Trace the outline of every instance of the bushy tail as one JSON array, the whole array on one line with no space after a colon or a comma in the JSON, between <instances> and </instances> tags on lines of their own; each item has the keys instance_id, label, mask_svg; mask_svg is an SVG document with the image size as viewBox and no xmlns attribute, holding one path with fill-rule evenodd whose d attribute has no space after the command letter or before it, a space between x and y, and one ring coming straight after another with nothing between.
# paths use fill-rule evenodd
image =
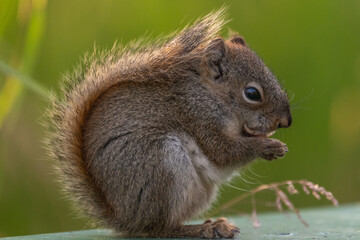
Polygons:
<instances>
[{"instance_id":1,"label":"bushy tail","mask_svg":"<svg viewBox=\"0 0 360 240\"><path fill-rule=\"evenodd\" d=\"M224 8L210 14L170 39L159 40L153 44L145 47L141 46L144 42L138 42L125 48L115 47L110 51L103 53L97 51L91 56L84 57L82 65L73 75L65 75L62 88L62 96L53 95L52 103L48 112L49 120L47 124L49 135L47 144L51 158L57 159L57 169L65 191L71 199L73 199L82 212L96 220L101 225L111 226L114 213L103 192L96 185L94 181L95 176L91 176L84 161L83 150L83 125L87 115L96 99L105 91L115 85L127 81L145 81L141 69L148 69L155 65L159 66L159 60L177 55L185 55L218 35L220 30L224 23L223 16Z\"/></svg>"}]
</instances>

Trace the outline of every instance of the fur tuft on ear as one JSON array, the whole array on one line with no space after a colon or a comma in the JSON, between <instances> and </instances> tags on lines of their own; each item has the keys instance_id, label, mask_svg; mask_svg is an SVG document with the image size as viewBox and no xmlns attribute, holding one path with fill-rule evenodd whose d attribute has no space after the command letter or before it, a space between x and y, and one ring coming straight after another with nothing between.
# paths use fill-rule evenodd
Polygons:
<instances>
[{"instance_id":1,"label":"fur tuft on ear","mask_svg":"<svg viewBox=\"0 0 360 240\"><path fill-rule=\"evenodd\" d=\"M238 35L233 37L230 39L230 43L231 42L235 44L239 44L245 46L246 46L246 44L245 39L241 36Z\"/></svg>"},{"instance_id":2,"label":"fur tuft on ear","mask_svg":"<svg viewBox=\"0 0 360 240\"><path fill-rule=\"evenodd\" d=\"M224 39L219 37L210 42L210 43L206 49L205 58L206 63L211 73L212 78L216 80L222 78L224 72L223 71L223 62L226 56L226 48Z\"/></svg>"},{"instance_id":3,"label":"fur tuft on ear","mask_svg":"<svg viewBox=\"0 0 360 240\"><path fill-rule=\"evenodd\" d=\"M235 44L239 44L243 46L247 46L246 43L245 39L235 31L234 31L230 29L229 28L228 35L228 41Z\"/></svg>"}]
</instances>

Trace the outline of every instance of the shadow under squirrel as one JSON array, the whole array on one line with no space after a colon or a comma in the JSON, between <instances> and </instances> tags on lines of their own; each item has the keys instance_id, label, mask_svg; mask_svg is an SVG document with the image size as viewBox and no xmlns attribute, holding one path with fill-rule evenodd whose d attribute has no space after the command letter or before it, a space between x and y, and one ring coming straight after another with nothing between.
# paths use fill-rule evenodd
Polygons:
<instances>
[{"instance_id":1,"label":"shadow under squirrel","mask_svg":"<svg viewBox=\"0 0 360 240\"><path fill-rule=\"evenodd\" d=\"M72 74L64 77L63 97L54 96L50 111L49 138L48 144L52 158L57 160L57 167L65 190L83 212L100 225L130 236L165 237L170 238L233 238L240 230L224 218L195 225L182 225L183 222L191 219L210 207L211 202L215 199L218 186L230 179L235 171L256 158L273 159L284 156L287 151L286 145L277 139L269 138L277 128L290 126L291 120L288 98L273 74L247 45L242 37L237 35L224 39L218 35L225 22L223 9L206 16L177 34L151 44L141 42L133 43L124 48L117 46L107 52L97 52L83 61L83 66Z\"/></svg>"}]
</instances>

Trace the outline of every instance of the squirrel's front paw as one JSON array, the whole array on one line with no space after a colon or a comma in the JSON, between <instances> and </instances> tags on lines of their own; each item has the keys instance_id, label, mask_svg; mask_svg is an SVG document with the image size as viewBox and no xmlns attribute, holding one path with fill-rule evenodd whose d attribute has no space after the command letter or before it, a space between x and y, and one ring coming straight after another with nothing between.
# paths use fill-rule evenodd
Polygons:
<instances>
[{"instance_id":1,"label":"squirrel's front paw","mask_svg":"<svg viewBox=\"0 0 360 240\"><path fill-rule=\"evenodd\" d=\"M265 142L263 142L259 156L259 157L263 158L267 160L271 160L283 157L288 151L287 145L276 139L274 139L264 138L263 141Z\"/></svg>"}]
</instances>

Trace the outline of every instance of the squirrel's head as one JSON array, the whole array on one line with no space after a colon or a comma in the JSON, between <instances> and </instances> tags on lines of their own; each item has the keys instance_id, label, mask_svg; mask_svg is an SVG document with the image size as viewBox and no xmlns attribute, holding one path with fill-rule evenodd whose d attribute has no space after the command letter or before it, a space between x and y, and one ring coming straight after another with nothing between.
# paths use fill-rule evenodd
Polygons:
<instances>
[{"instance_id":1,"label":"squirrel's head","mask_svg":"<svg viewBox=\"0 0 360 240\"><path fill-rule=\"evenodd\" d=\"M292 121L288 98L286 92L281 87L278 81L272 72L267 68L263 62L246 44L244 39L240 36L235 36L227 40L221 38L217 38L211 41L207 47L202 62L201 71L202 79L228 103L232 106L232 111L236 114L243 136L271 136L277 128L285 127L289 127Z\"/></svg>"}]
</instances>

